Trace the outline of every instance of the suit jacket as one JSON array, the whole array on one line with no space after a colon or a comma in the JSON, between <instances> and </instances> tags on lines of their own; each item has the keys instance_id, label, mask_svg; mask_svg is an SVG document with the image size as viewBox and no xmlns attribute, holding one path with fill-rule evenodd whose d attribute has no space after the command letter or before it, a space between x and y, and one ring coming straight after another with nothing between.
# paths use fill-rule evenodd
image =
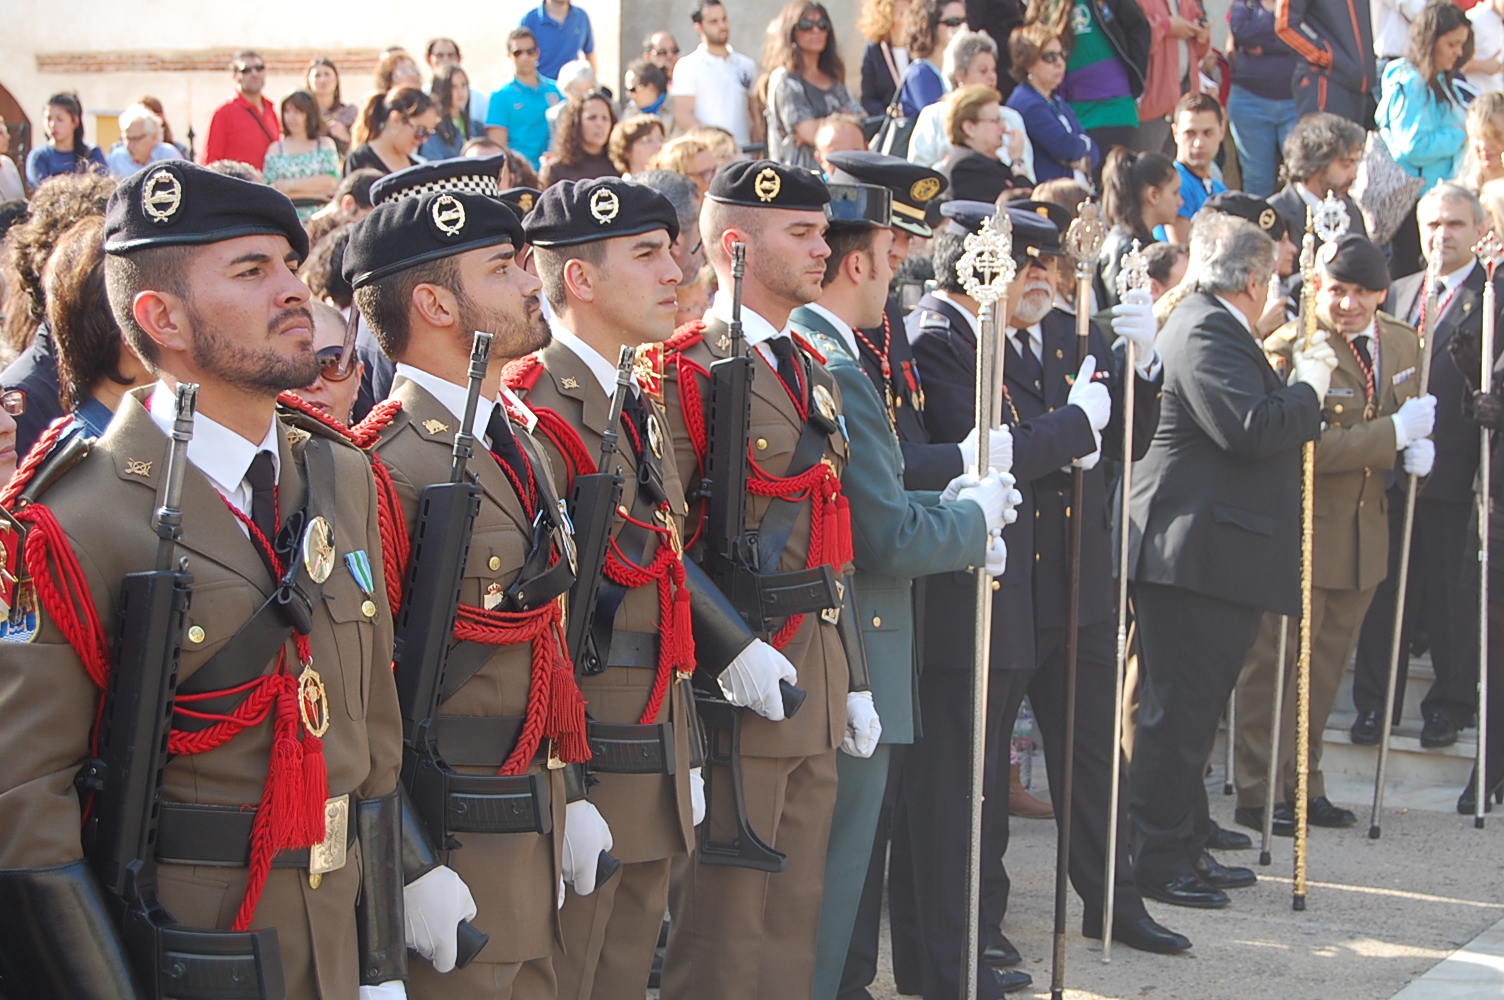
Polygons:
<instances>
[{"instance_id":1,"label":"suit jacket","mask_svg":"<svg viewBox=\"0 0 1504 1000\"><path fill-rule=\"evenodd\" d=\"M1480 337L1482 325L1482 295L1486 278L1483 267L1476 263L1472 272L1458 288L1453 300L1436 325L1431 348L1433 352L1429 386L1425 390L1437 397L1436 423L1432 437L1436 445L1435 465L1419 494L1422 498L1457 503L1472 503L1478 464L1479 440L1478 424L1463 415L1462 404L1470 392L1447 347L1453 335L1461 329ZM1422 291L1424 271L1396 280L1391 287L1383 310L1403 320L1411 316ZM1480 372L1467 372L1467 378L1473 386L1480 384ZM1496 344L1496 357L1501 346Z\"/></svg>"},{"instance_id":2,"label":"suit jacket","mask_svg":"<svg viewBox=\"0 0 1504 1000\"><path fill-rule=\"evenodd\" d=\"M885 380L880 360L866 344L859 341L860 363L879 396L892 400L895 426L903 456L903 479L906 489L939 491L963 471L959 449L952 444L931 442L924 420L926 400L923 378L909 343L900 306L896 299L890 297L885 308L885 328L861 331L875 345L882 345L886 339L890 374Z\"/></svg>"},{"instance_id":3,"label":"suit jacket","mask_svg":"<svg viewBox=\"0 0 1504 1000\"><path fill-rule=\"evenodd\" d=\"M838 747L846 731L845 702L849 684L846 656L836 627L825 622L819 613L809 613L782 651L798 671L796 685L806 691L807 698L796 717L773 723L750 710L742 710L741 752L745 755L767 757L815 756ZM752 459L776 477L786 473L805 422L777 375L759 351L753 350L754 374L749 437L753 444ZM703 474L687 428L677 368L671 361L666 367L662 384L680 482L699 482ZM714 362L730 355L731 343L725 323L711 319L698 342L682 349L689 359L708 369ZM796 519L776 571L804 570L808 556L811 518L807 503ZM827 438L824 459L840 474L848 459L848 449L839 431ZM746 527L755 531L768 509L772 499L749 494L746 505ZM688 517L689 538L697 533L702 509L697 503ZM819 363L797 351L806 372ZM700 378L703 403L708 414L707 380ZM841 403L838 385L833 394L838 413ZM700 553L693 549L688 555L697 559Z\"/></svg>"},{"instance_id":4,"label":"suit jacket","mask_svg":"<svg viewBox=\"0 0 1504 1000\"><path fill-rule=\"evenodd\" d=\"M1419 340L1412 327L1379 312L1376 387L1377 407L1373 418L1365 418L1366 378L1355 352L1342 343L1340 334L1331 334L1338 364L1322 406L1324 426L1316 449L1313 546L1314 586L1332 589L1365 590L1378 585L1388 573L1389 527L1386 475L1397 466L1396 431L1391 417L1405 400L1419 395ZM1277 354L1287 368L1297 327L1289 323L1265 341L1265 350Z\"/></svg>"},{"instance_id":5,"label":"suit jacket","mask_svg":"<svg viewBox=\"0 0 1504 1000\"><path fill-rule=\"evenodd\" d=\"M1245 326L1216 297L1198 291L1188 296L1168 319L1157 345L1164 363L1164 389L1159 424L1145 457L1134 469L1130 509L1130 565L1133 580L1177 586L1224 601L1283 614L1298 614L1301 445L1318 437L1321 409L1313 391L1306 384L1284 385Z\"/></svg>"},{"instance_id":6,"label":"suit jacket","mask_svg":"<svg viewBox=\"0 0 1504 1000\"><path fill-rule=\"evenodd\" d=\"M1119 302L1116 284L1121 269L1123 255L1130 251L1134 239L1138 240L1142 249L1155 241L1151 233L1133 233L1124 225L1115 225L1109 231L1103 243L1093 281L1097 310L1108 310Z\"/></svg>"},{"instance_id":7,"label":"suit jacket","mask_svg":"<svg viewBox=\"0 0 1504 1000\"><path fill-rule=\"evenodd\" d=\"M521 962L552 953L565 798L561 772L552 771L551 786L554 825L552 834L466 834L461 848L440 854L478 892L479 915L471 922L493 939L477 961L489 963ZM399 375L390 396L402 401L402 408L383 431L374 449L391 473L410 535L415 528L420 494L427 485L449 481L457 419L448 408L418 384ZM512 584L532 544L532 524L497 460L481 445L467 466L483 490L460 591L460 603L481 608L487 587ZM525 717L531 673L531 643L497 646L491 659L440 707L440 715L472 717ZM516 428L517 443L528 453L541 487L547 486L549 469L526 433ZM491 767L456 767L464 773L495 774L502 761ZM544 772L546 764L534 760L527 773Z\"/></svg>"},{"instance_id":8,"label":"suit jacket","mask_svg":"<svg viewBox=\"0 0 1504 1000\"><path fill-rule=\"evenodd\" d=\"M694 840L689 789L689 735L685 685L674 680L655 721L672 725L676 763L674 775L595 773L589 797L607 819L613 834L613 856L626 863L661 859L688 852ZM608 425L610 400L585 362L567 345L556 339L538 353L544 371L530 389L517 389L528 406L552 409L578 432L588 453L598 461L602 434ZM610 664L601 673L579 678L590 718L601 722L638 725L656 678L656 670ZM614 618L615 630L657 633L660 627L658 586L655 582L628 590ZM618 464L624 488L619 505L633 511L638 492L638 460L627 434L618 428ZM539 433L534 440L550 461L563 496L571 495L571 467L546 434ZM673 461L662 462L665 491L682 537L683 490ZM639 565L650 565L664 541L655 533ZM618 513L611 527L614 537L628 524ZM664 419L650 399L643 398L656 420Z\"/></svg>"},{"instance_id":9,"label":"suit jacket","mask_svg":"<svg viewBox=\"0 0 1504 1000\"><path fill-rule=\"evenodd\" d=\"M0 751L6 763L0 782L0 868L36 868L80 860L80 801L72 781L90 755L90 735L101 695L53 620L39 613L39 630L33 642L0 642ZM325 583L311 634L313 664L327 689L331 721L322 742L330 796L380 797L395 789L400 765L401 727L390 666L392 635L389 609L381 586L368 598L341 558ZM159 498L169 443L143 406L151 388L131 392L88 456L40 496L62 526L83 570L106 637L117 636L121 582L125 574L154 568L158 541L150 523ZM189 463L182 493L183 535L178 547L194 579L178 678L187 683L274 591L274 582L252 542L208 479ZM256 912L255 927L277 927L290 996L354 996L360 973L353 914L360 885L360 860L353 851L348 864L324 876L318 890L310 889L306 869L274 868L269 874ZM172 757L165 769L163 802L255 808L261 802L273 740L274 719L269 716L210 752ZM244 895L248 868L161 864L158 872L161 903L187 928L229 930ZM335 442L334 545L339 556L361 549L369 555L374 580L382 580L375 493L364 455ZM281 515L303 508L307 491L300 460L310 436L284 422L279 437ZM294 672L297 661L289 629L285 648Z\"/></svg>"},{"instance_id":10,"label":"suit jacket","mask_svg":"<svg viewBox=\"0 0 1504 1000\"><path fill-rule=\"evenodd\" d=\"M1292 242L1299 248L1305 236L1307 205L1293 183L1289 182L1280 191L1266 199L1269 204L1287 224ZM1366 225L1362 213L1354 199L1348 195L1341 195L1342 200L1347 209L1350 222L1349 231L1367 237Z\"/></svg>"},{"instance_id":11,"label":"suit jacket","mask_svg":"<svg viewBox=\"0 0 1504 1000\"><path fill-rule=\"evenodd\" d=\"M984 563L987 540L986 520L974 504L940 505L938 494L905 492L902 483L903 457L887 421L884 403L837 331L811 309L798 308L791 315L789 323L825 355L827 367L840 386L851 456L842 476L843 493L850 500L858 610L866 646L874 702L883 721L883 742L913 743L917 726L915 655L911 579L947 571L963 571Z\"/></svg>"},{"instance_id":12,"label":"suit jacket","mask_svg":"<svg viewBox=\"0 0 1504 1000\"><path fill-rule=\"evenodd\" d=\"M968 200L993 202L1003 191L1021 185L1010 168L999 160L987 157L967 147L952 145L945 158L934 167L949 181L941 200Z\"/></svg>"}]
</instances>

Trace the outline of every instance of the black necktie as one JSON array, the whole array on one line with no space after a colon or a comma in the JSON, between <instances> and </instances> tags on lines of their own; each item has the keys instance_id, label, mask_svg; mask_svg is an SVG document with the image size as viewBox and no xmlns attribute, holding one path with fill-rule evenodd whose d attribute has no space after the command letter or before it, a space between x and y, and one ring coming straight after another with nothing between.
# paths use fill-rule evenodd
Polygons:
<instances>
[{"instance_id":1,"label":"black necktie","mask_svg":"<svg viewBox=\"0 0 1504 1000\"><path fill-rule=\"evenodd\" d=\"M528 470L504 409L500 404L495 404L487 425L487 435L490 440L490 452L512 471L518 483L526 484L528 474ZM527 498L520 496L525 508L529 506Z\"/></svg>"},{"instance_id":2,"label":"black necktie","mask_svg":"<svg viewBox=\"0 0 1504 1000\"><path fill-rule=\"evenodd\" d=\"M1352 339L1351 343L1357 355L1361 360L1366 371L1372 371L1373 366L1373 362L1368 343L1368 336L1361 335Z\"/></svg>"},{"instance_id":3,"label":"black necktie","mask_svg":"<svg viewBox=\"0 0 1504 1000\"><path fill-rule=\"evenodd\" d=\"M276 484L272 452L261 450L253 459L245 475L245 481L252 489L250 519L265 539L268 547L274 546L277 529L276 506ZM278 576L269 551L257 543L256 549L274 579Z\"/></svg>"},{"instance_id":4,"label":"black necktie","mask_svg":"<svg viewBox=\"0 0 1504 1000\"><path fill-rule=\"evenodd\" d=\"M777 371L789 390L797 395L801 394L801 385L797 373L797 367L794 360L794 347L791 340L784 336L777 336L768 341L769 346L777 360Z\"/></svg>"},{"instance_id":5,"label":"black necktie","mask_svg":"<svg viewBox=\"0 0 1504 1000\"><path fill-rule=\"evenodd\" d=\"M640 461L643 456L643 446L647 424L647 413L640 396L636 391L628 390L623 404L622 420L628 438L631 442L636 458Z\"/></svg>"},{"instance_id":6,"label":"black necktie","mask_svg":"<svg viewBox=\"0 0 1504 1000\"><path fill-rule=\"evenodd\" d=\"M1032 347L1027 329L1016 333L1012 339L1020 359L1019 367L1024 381L1033 385L1038 389L1042 389L1042 383L1043 375L1042 366Z\"/></svg>"}]
</instances>

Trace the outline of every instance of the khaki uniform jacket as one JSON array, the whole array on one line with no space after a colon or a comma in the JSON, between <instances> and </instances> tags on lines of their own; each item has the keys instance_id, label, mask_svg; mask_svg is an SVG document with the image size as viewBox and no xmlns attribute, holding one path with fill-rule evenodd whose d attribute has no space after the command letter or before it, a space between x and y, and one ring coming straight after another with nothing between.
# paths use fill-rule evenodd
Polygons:
<instances>
[{"instance_id":1,"label":"khaki uniform jacket","mask_svg":"<svg viewBox=\"0 0 1504 1000\"><path fill-rule=\"evenodd\" d=\"M364 456L341 442L333 444L337 498L332 519L337 557L310 635L314 667L327 687L331 722L322 742L330 794L373 799L395 789L400 763L400 722L391 671L391 624L385 594L376 588L374 615L342 556L363 548L378 581L382 570L374 488ZM80 804L72 780L89 756L90 734L100 694L54 622L40 614L40 629L32 643L0 645L0 868L31 868L63 864L81 859ZM125 574L154 568L158 541L151 525L165 468L169 442L142 405L151 389L131 393L89 455L41 496L66 532L82 567L106 637L116 636L120 584ZM245 623L273 590L273 580L243 528L205 476L190 464L182 493L183 536L178 548L194 580L187 630L203 629L203 641L184 640L179 679L186 682ZM324 875L320 888L311 890L306 870L271 869L252 927L277 927L289 997L349 998L360 981L354 917L361 860L353 850L345 867ZM255 807L262 797L274 731L271 716L211 751L173 757L165 771L163 802ZM159 870L160 901L178 921L189 928L229 929L243 897L248 868L162 864ZM278 495L283 519L306 502L300 457L309 434L282 423ZM289 628L288 669L300 673Z\"/></svg>"},{"instance_id":2,"label":"khaki uniform jacket","mask_svg":"<svg viewBox=\"0 0 1504 1000\"><path fill-rule=\"evenodd\" d=\"M743 712L741 752L748 756L793 757L816 755L839 747L846 728L845 702L849 683L846 656L836 627L824 622L818 612L807 613L798 631L782 651L798 671L796 686L806 691L807 699L795 717L774 723L749 710ZM785 476L805 423L772 367L754 350L754 377L749 435L754 460L772 475ZM665 367L663 388L681 482L697 483L703 475L684 421L676 368L671 360ZM730 356L731 342L724 324L713 319L703 332L703 340L685 349L686 356L707 368L716 361ZM780 572L805 569L812 510L807 502L798 517L776 570ZM839 431L829 436L824 456L840 474L846 462L846 445ZM749 494L746 505L747 528L757 529L772 499ZM690 536L696 532L700 513L697 508L689 518ZM708 382L701 380L703 403L708 409ZM840 395L837 387L832 393L839 413Z\"/></svg>"},{"instance_id":3,"label":"khaki uniform jacket","mask_svg":"<svg viewBox=\"0 0 1504 1000\"><path fill-rule=\"evenodd\" d=\"M1323 402L1323 428L1315 456L1314 586L1330 589L1367 590L1382 581L1388 573L1389 524L1386 480L1398 463L1393 415L1404 401L1420 394L1420 351L1418 338L1412 327L1381 312L1377 314L1378 351L1376 380L1377 412L1372 420L1365 420L1366 378L1356 356L1338 334L1331 337L1338 364ZM1295 327L1289 323L1271 336L1265 348L1282 358L1287 370Z\"/></svg>"},{"instance_id":4,"label":"khaki uniform jacket","mask_svg":"<svg viewBox=\"0 0 1504 1000\"><path fill-rule=\"evenodd\" d=\"M588 797L604 815L612 831L614 856L625 863L655 860L689 852L694 841L689 788L688 687L673 680L655 722L672 724L675 756L673 775L647 775L595 772ZM609 420L610 400L585 362L568 346L556 340L538 354L544 370L531 389L518 392L528 405L553 410L578 432L591 459L599 461L601 439ZM655 669L609 665L603 672L579 678L591 720L630 725L639 723L656 678ZM616 631L659 632L659 595L657 581L629 590L613 620ZM618 427L618 453L615 460L624 484L619 505L632 512L638 492L637 463L629 436ZM681 537L686 504L672 452L662 454L664 487ZM538 431L534 440L553 465L554 479L566 495L570 492L569 465L545 434ZM643 554L643 566L653 562L662 537ZM618 513L611 528L614 537L628 524ZM663 422L662 412L644 395L644 403ZM660 424L663 430L660 447L667 443L667 423Z\"/></svg>"},{"instance_id":5,"label":"khaki uniform jacket","mask_svg":"<svg viewBox=\"0 0 1504 1000\"><path fill-rule=\"evenodd\" d=\"M476 961L513 964L550 955L555 930L565 799L561 772L554 772L551 786L553 834L465 834L459 849L441 854L471 888L480 910L473 924L492 939ZM416 523L419 495L427 485L449 482L453 444L459 421L448 408L416 383L398 376L389 397L401 400L402 408L384 430L374 448L390 472L411 535ZM460 603L482 608L484 590L492 584L509 585L522 567L532 540L531 522L497 461L479 440L468 467L483 489L460 593ZM492 658L439 709L442 716L524 717L531 674L531 643L498 646ZM524 432L516 434L540 479L549 472ZM495 774L497 769L460 767L464 773ZM528 774L546 770L544 763L534 761Z\"/></svg>"}]
</instances>

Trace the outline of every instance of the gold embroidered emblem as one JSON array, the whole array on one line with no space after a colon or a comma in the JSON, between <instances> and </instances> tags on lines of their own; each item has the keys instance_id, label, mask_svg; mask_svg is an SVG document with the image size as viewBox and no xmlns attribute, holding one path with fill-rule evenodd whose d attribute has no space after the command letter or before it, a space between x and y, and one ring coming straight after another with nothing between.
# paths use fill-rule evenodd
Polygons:
<instances>
[{"instance_id":1,"label":"gold embroidered emblem","mask_svg":"<svg viewBox=\"0 0 1504 1000\"><path fill-rule=\"evenodd\" d=\"M422 425L427 433L432 434L444 433L449 429L447 425L436 419L431 419L423 421Z\"/></svg>"},{"instance_id":2,"label":"gold embroidered emblem","mask_svg":"<svg viewBox=\"0 0 1504 1000\"><path fill-rule=\"evenodd\" d=\"M593 192L589 200L589 210L594 219L601 225L608 224L617 218L620 208L620 202L616 193L608 187L602 187Z\"/></svg>"},{"instance_id":3,"label":"gold embroidered emblem","mask_svg":"<svg viewBox=\"0 0 1504 1000\"><path fill-rule=\"evenodd\" d=\"M564 377L561 381L562 388L567 389L579 389L579 384L578 380L572 377Z\"/></svg>"},{"instance_id":4,"label":"gold embroidered emblem","mask_svg":"<svg viewBox=\"0 0 1504 1000\"><path fill-rule=\"evenodd\" d=\"M463 204L451 195L445 194L436 199L431 205L431 216L435 227L443 234L452 237L458 235L466 225L466 212Z\"/></svg>"},{"instance_id":5,"label":"gold embroidered emblem","mask_svg":"<svg viewBox=\"0 0 1504 1000\"><path fill-rule=\"evenodd\" d=\"M145 461L131 458L127 459L124 472L128 475L135 475L145 477L150 477L153 461Z\"/></svg>"},{"instance_id":6,"label":"gold embroidered emblem","mask_svg":"<svg viewBox=\"0 0 1504 1000\"><path fill-rule=\"evenodd\" d=\"M1276 220L1276 212L1272 209L1265 209L1259 216L1258 223L1261 229L1268 230L1272 228Z\"/></svg>"},{"instance_id":7,"label":"gold embroidered emblem","mask_svg":"<svg viewBox=\"0 0 1504 1000\"><path fill-rule=\"evenodd\" d=\"M759 200L765 203L770 202L777 198L781 191L781 177L773 167L766 167L760 171L754 181L753 190Z\"/></svg>"},{"instance_id":8,"label":"gold embroidered emblem","mask_svg":"<svg viewBox=\"0 0 1504 1000\"><path fill-rule=\"evenodd\" d=\"M934 198L940 191L941 183L938 178L924 177L914 182L909 191L911 201L921 204L925 203Z\"/></svg>"},{"instance_id":9,"label":"gold embroidered emblem","mask_svg":"<svg viewBox=\"0 0 1504 1000\"><path fill-rule=\"evenodd\" d=\"M493 610L502 604L504 600L503 588L501 584L493 582L487 586L483 599L483 606L486 611Z\"/></svg>"},{"instance_id":10,"label":"gold embroidered emblem","mask_svg":"<svg viewBox=\"0 0 1504 1000\"><path fill-rule=\"evenodd\" d=\"M165 224L172 221L182 206L183 196L182 184L174 173L166 169L160 169L147 180L142 189L142 210L154 223Z\"/></svg>"}]
</instances>

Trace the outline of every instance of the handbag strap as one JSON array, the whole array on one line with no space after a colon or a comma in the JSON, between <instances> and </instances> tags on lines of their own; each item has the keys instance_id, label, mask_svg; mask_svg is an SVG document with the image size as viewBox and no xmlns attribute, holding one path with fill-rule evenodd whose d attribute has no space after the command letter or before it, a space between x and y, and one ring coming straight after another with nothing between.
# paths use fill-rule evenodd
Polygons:
<instances>
[{"instance_id":1,"label":"handbag strap","mask_svg":"<svg viewBox=\"0 0 1504 1000\"><path fill-rule=\"evenodd\" d=\"M901 87L902 80L902 76L896 64L896 60L893 55L891 45L885 40L879 43L879 47L894 83L896 88Z\"/></svg>"}]
</instances>

